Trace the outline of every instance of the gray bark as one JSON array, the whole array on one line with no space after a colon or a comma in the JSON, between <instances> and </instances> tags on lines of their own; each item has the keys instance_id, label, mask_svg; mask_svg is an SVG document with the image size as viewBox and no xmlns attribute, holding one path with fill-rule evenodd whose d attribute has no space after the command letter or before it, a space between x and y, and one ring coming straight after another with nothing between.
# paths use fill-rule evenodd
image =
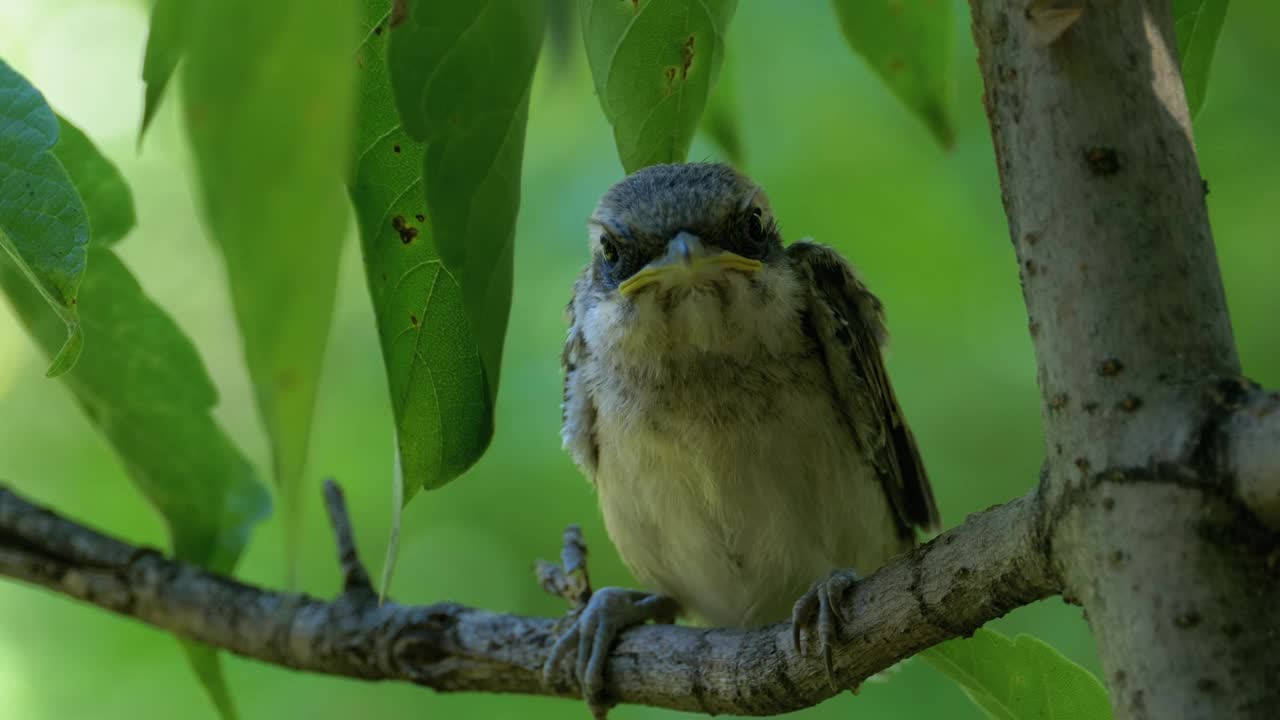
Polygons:
<instances>
[{"instance_id":1,"label":"gray bark","mask_svg":"<svg viewBox=\"0 0 1280 720\"><path fill-rule=\"evenodd\" d=\"M1182 718L1275 717L1280 710L1280 619L1274 536L1260 519L1276 517L1276 422L1267 409L1276 403L1241 377L1214 250L1181 79L1169 0L1092 0L1073 26L1047 47L1037 47L1021 2L972 0L973 22L1009 227L1017 255L1038 363L1047 454L1042 492L1049 509L1046 536L1067 597L1083 605L1097 640L1117 718Z\"/></svg>"}]
</instances>

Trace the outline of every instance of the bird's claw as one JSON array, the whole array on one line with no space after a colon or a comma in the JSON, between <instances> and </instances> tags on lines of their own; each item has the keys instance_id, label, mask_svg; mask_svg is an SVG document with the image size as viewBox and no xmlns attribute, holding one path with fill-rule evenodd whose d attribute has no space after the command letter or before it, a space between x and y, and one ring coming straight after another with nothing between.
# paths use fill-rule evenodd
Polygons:
<instances>
[{"instance_id":1,"label":"bird's claw","mask_svg":"<svg viewBox=\"0 0 1280 720\"><path fill-rule=\"evenodd\" d=\"M847 621L841 609L841 602L847 590L857 584L861 578L851 569L834 570L827 578L815 582L811 587L794 605L792 619L793 643L797 653L805 654L802 638L806 632L817 635L817 645L822 657L829 681L834 689L836 685L832 654L833 643L839 639L840 629ZM811 652L813 645L812 640L809 644Z\"/></svg>"},{"instance_id":2,"label":"bird's claw","mask_svg":"<svg viewBox=\"0 0 1280 720\"><path fill-rule=\"evenodd\" d=\"M556 640L543 666L543 683L551 686L557 668L572 649L576 648L575 674L582 694L595 718L604 718L608 708L604 700L604 685L603 674L610 649L618 634L627 628L651 620L671 622L674 616L674 605L670 599L664 596L608 586L594 592L585 607L571 612L569 616L570 626Z\"/></svg>"}]
</instances>

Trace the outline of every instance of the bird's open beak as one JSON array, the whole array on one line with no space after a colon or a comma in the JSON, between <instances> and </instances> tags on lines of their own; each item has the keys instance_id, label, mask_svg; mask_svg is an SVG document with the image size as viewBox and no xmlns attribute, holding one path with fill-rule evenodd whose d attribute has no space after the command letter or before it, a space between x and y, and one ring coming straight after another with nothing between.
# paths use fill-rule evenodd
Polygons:
<instances>
[{"instance_id":1,"label":"bird's open beak","mask_svg":"<svg viewBox=\"0 0 1280 720\"><path fill-rule=\"evenodd\" d=\"M649 285L674 276L684 276L690 278L708 268L720 268L749 273L759 272L763 267L763 263L731 252L707 249L699 237L690 233L681 231L669 243L665 255L652 262L620 284L618 288L621 293L628 296Z\"/></svg>"}]
</instances>

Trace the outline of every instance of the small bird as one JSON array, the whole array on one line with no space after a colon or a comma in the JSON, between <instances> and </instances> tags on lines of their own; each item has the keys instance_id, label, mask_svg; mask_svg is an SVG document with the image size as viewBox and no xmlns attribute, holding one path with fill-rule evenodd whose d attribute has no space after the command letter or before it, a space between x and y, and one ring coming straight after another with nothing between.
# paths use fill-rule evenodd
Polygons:
<instances>
[{"instance_id":1,"label":"small bird","mask_svg":"<svg viewBox=\"0 0 1280 720\"><path fill-rule=\"evenodd\" d=\"M831 644L840 629L839 601L860 576L916 544L916 529L935 530L939 516L917 447L890 385L880 351L886 337L881 304L833 249L804 240L785 246L762 188L725 164L694 163L649 166L625 178L606 192L589 221L590 261L576 281L564 354L563 442L597 492L608 533L625 563L647 590L601 589L558 639L544 666L548 678L571 649L576 648L576 674L584 695L598 716L603 711L603 671L610 646L621 629L650 620L670 622L678 613L715 626L752 626L792 619L797 651L803 634L817 634L817 645L831 673Z\"/></svg>"}]
</instances>

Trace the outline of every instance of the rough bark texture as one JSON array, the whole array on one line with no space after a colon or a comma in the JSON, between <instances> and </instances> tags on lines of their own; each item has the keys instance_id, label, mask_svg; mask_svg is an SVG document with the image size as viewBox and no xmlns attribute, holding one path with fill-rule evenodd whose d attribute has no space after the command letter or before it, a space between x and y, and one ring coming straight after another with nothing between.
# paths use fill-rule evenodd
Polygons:
<instances>
[{"instance_id":1,"label":"rough bark texture","mask_svg":"<svg viewBox=\"0 0 1280 720\"><path fill-rule=\"evenodd\" d=\"M346 589L332 602L256 588L109 538L24 500L0 486L0 573L57 591L185 637L279 666L363 679L409 681L443 691L513 692L576 697L576 681L565 671L543 686L541 668L557 632L556 620L497 614L448 603L411 607L388 602L380 605L356 556L339 493L327 491ZM843 599L844 614L852 619L834 653L837 682L847 688L940 641L965 634L1009 610L1057 592L1057 581L1048 571L1040 529L1040 506L1034 494L976 515L963 525L887 565ZM811 706L835 694L820 661L793 653L789 623L753 630L698 629L672 626L645 626L625 632L611 656L606 690L613 700L708 713L773 715Z\"/></svg>"},{"instance_id":2,"label":"rough bark texture","mask_svg":"<svg viewBox=\"0 0 1280 720\"><path fill-rule=\"evenodd\" d=\"M973 21L999 172L1037 355L1047 453L1042 493L1049 508L1046 535L1067 596L1083 605L1096 636L1117 718L1183 718L1274 717L1280 705L1280 620L1274 537L1259 520L1275 516L1277 456L1273 443L1278 424L1263 409L1274 406L1240 372L1214 250L1180 74L1169 0L1091 0L1075 24L1047 47L1036 47L1022 2L972 0Z\"/></svg>"}]
</instances>

